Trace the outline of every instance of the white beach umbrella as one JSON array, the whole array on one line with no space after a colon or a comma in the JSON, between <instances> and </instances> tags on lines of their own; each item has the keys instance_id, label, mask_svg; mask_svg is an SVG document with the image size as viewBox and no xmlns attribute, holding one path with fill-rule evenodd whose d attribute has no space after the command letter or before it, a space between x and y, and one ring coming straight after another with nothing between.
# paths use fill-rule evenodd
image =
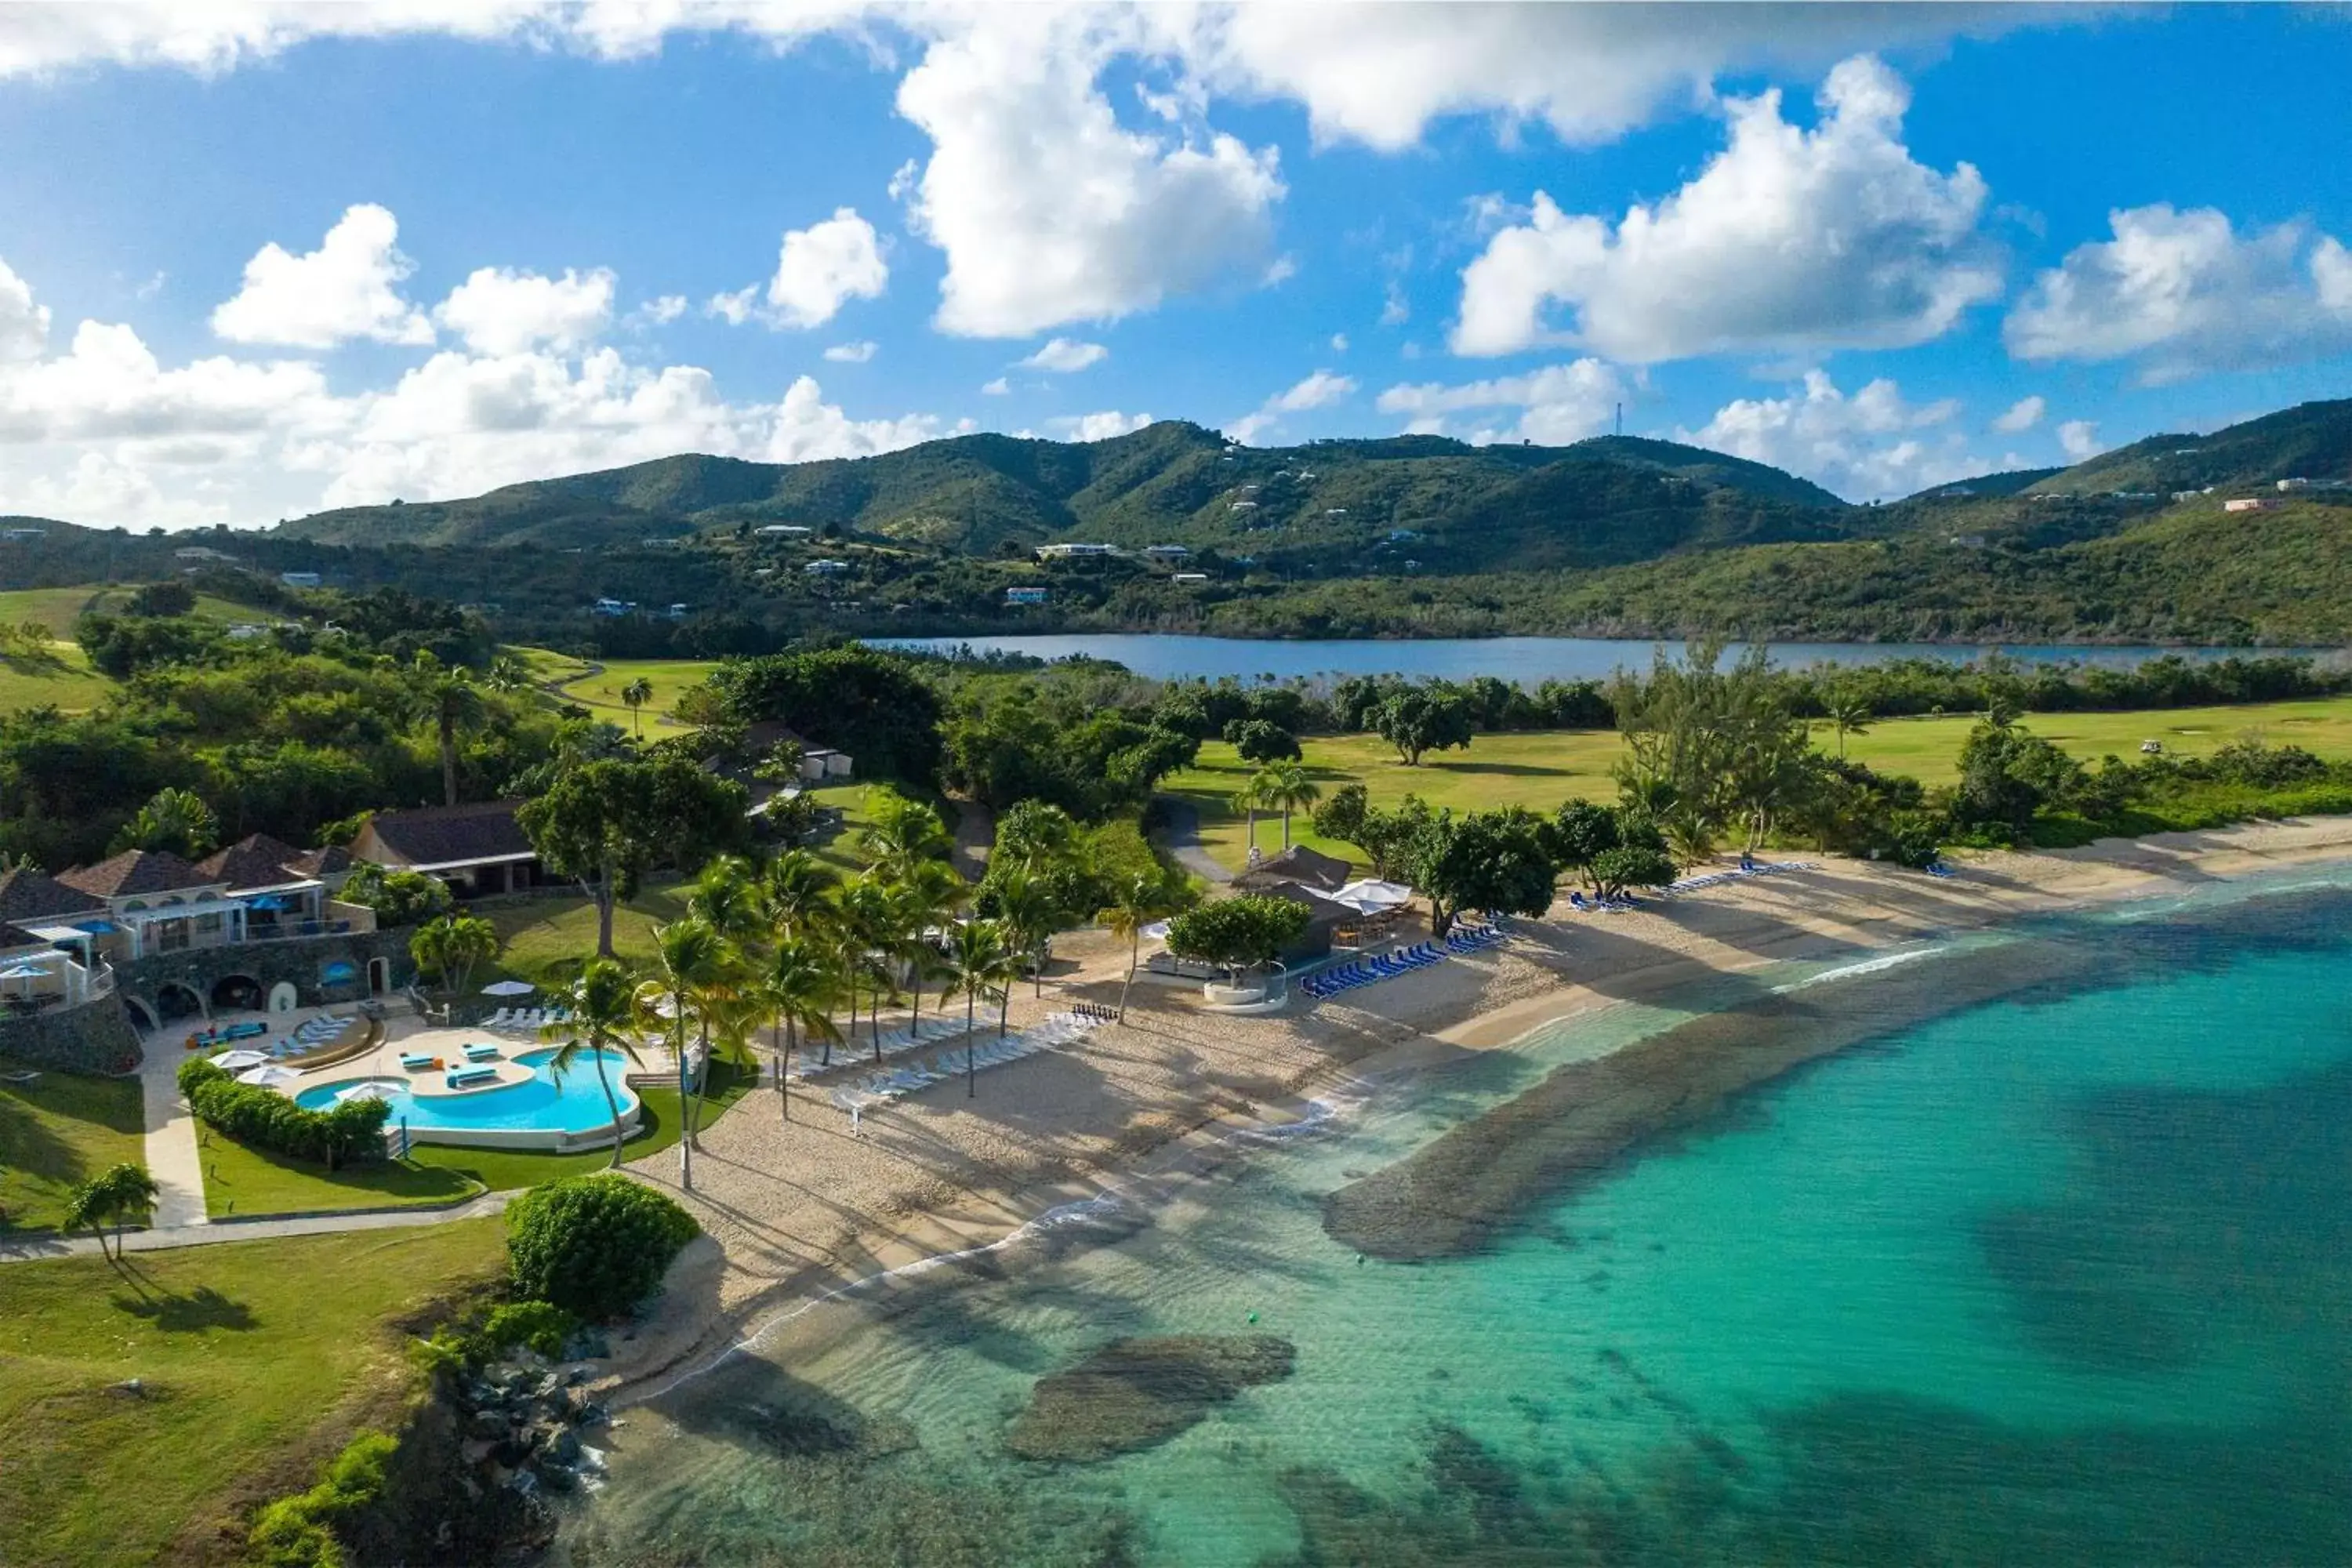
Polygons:
<instances>
[{"instance_id":1,"label":"white beach umbrella","mask_svg":"<svg viewBox=\"0 0 2352 1568\"><path fill-rule=\"evenodd\" d=\"M1139 931L1139 935L1147 941L1164 942L1168 935L1170 924L1169 921L1161 920L1142 926Z\"/></svg>"},{"instance_id":2,"label":"white beach umbrella","mask_svg":"<svg viewBox=\"0 0 2352 1568\"><path fill-rule=\"evenodd\" d=\"M296 1081L301 1075L283 1066L269 1065L257 1067L236 1075L238 1082L275 1088Z\"/></svg>"},{"instance_id":3,"label":"white beach umbrella","mask_svg":"<svg viewBox=\"0 0 2352 1568\"><path fill-rule=\"evenodd\" d=\"M265 1053L248 1048L238 1048L223 1053L210 1058L214 1065L230 1072L239 1072L267 1064L270 1059Z\"/></svg>"},{"instance_id":4,"label":"white beach umbrella","mask_svg":"<svg viewBox=\"0 0 2352 1568\"><path fill-rule=\"evenodd\" d=\"M497 997L511 997L530 994L538 988L534 984L518 980L509 979L495 982L482 988L482 994Z\"/></svg>"},{"instance_id":5,"label":"white beach umbrella","mask_svg":"<svg viewBox=\"0 0 2352 1568\"><path fill-rule=\"evenodd\" d=\"M373 1081L366 1081L352 1086L338 1092L335 1098L338 1103L366 1100L392 1100L399 1091L388 1085Z\"/></svg>"}]
</instances>

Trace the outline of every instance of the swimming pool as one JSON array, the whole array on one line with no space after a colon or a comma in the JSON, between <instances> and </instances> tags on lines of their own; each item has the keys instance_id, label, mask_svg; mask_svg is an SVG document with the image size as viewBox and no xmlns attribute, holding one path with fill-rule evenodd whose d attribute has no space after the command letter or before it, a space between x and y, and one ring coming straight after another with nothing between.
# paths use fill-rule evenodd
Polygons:
<instances>
[{"instance_id":1,"label":"swimming pool","mask_svg":"<svg viewBox=\"0 0 2352 1568\"><path fill-rule=\"evenodd\" d=\"M357 1088L373 1087L392 1107L387 1127L397 1128L405 1121L410 1136L420 1141L511 1147L563 1147L609 1137L613 1118L590 1053L583 1052L560 1077L552 1068L553 1047L523 1052L508 1059L533 1071L530 1079L504 1086L454 1094L413 1092L418 1081L438 1086L442 1074L427 1073L414 1079L382 1076L338 1079L299 1090L293 1098L307 1110L326 1110ZM640 1112L638 1096L623 1082L630 1065L623 1053L600 1052L625 1131L636 1128Z\"/></svg>"}]
</instances>

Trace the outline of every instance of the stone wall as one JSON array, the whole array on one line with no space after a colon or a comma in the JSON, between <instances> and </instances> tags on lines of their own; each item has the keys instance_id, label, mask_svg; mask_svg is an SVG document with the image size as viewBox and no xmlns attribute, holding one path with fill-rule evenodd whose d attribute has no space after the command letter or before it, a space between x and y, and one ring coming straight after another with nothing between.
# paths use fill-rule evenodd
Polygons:
<instances>
[{"instance_id":1,"label":"stone wall","mask_svg":"<svg viewBox=\"0 0 2352 1568\"><path fill-rule=\"evenodd\" d=\"M265 998L274 986L284 982L295 986L299 1005L305 1007L357 1002L368 996L368 962L378 957L389 959L391 989L397 992L415 977L408 948L410 931L403 929L194 949L154 954L116 964L118 994L143 1005L149 1015L160 1019L162 993L166 984L184 985L203 999L205 1013L212 1009L214 985L232 975L253 980Z\"/></svg>"},{"instance_id":2,"label":"stone wall","mask_svg":"<svg viewBox=\"0 0 2352 1568\"><path fill-rule=\"evenodd\" d=\"M27 1016L0 1018L0 1051L14 1063L82 1072L119 1072L136 1068L143 1057L139 1038L121 1001L110 995L76 1007L54 1010Z\"/></svg>"}]
</instances>

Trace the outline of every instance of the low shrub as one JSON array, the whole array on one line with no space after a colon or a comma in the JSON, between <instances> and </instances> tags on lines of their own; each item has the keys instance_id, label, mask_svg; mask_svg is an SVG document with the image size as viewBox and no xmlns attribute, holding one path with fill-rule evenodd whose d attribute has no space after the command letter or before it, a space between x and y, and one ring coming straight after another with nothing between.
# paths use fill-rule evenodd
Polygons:
<instances>
[{"instance_id":1,"label":"low shrub","mask_svg":"<svg viewBox=\"0 0 2352 1568\"><path fill-rule=\"evenodd\" d=\"M520 1345L551 1359L561 1357L568 1342L580 1328L579 1320L571 1312L548 1301L531 1300L500 1305L490 1313L480 1332L482 1340L494 1351Z\"/></svg>"},{"instance_id":2,"label":"low shrub","mask_svg":"<svg viewBox=\"0 0 2352 1568\"><path fill-rule=\"evenodd\" d=\"M228 1137L248 1146L325 1163L331 1171L352 1160L383 1157L383 1130L391 1111L388 1103L369 1097L349 1100L325 1111L309 1110L274 1090L241 1082L209 1061L194 1058L178 1068L177 1084L197 1119Z\"/></svg>"},{"instance_id":3,"label":"low shrub","mask_svg":"<svg viewBox=\"0 0 2352 1568\"><path fill-rule=\"evenodd\" d=\"M383 1498L386 1466L398 1447L392 1436L368 1432L353 1439L330 1465L323 1479L308 1491L268 1504L260 1510L247 1538L252 1562L261 1568L342 1568L348 1559L337 1528Z\"/></svg>"},{"instance_id":4,"label":"low shrub","mask_svg":"<svg viewBox=\"0 0 2352 1568\"><path fill-rule=\"evenodd\" d=\"M673 1258L700 1229L691 1215L664 1194L614 1173L557 1179L526 1192L507 1209L509 1262L516 1290L529 1300L553 1304L586 1321L604 1321L625 1314L656 1289Z\"/></svg>"}]
</instances>

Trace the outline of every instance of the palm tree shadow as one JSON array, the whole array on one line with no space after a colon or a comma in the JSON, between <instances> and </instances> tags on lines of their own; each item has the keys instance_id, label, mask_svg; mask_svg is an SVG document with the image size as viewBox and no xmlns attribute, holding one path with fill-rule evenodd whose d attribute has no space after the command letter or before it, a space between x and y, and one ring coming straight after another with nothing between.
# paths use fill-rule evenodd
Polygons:
<instances>
[{"instance_id":1,"label":"palm tree shadow","mask_svg":"<svg viewBox=\"0 0 2352 1568\"><path fill-rule=\"evenodd\" d=\"M182 1332L220 1330L247 1332L259 1326L259 1321L247 1303L226 1297L209 1286L200 1287L191 1294L178 1295L165 1289L127 1259L116 1266L120 1274L133 1294L127 1298L118 1293L110 1298L111 1305L128 1314L149 1320L164 1331Z\"/></svg>"}]
</instances>

